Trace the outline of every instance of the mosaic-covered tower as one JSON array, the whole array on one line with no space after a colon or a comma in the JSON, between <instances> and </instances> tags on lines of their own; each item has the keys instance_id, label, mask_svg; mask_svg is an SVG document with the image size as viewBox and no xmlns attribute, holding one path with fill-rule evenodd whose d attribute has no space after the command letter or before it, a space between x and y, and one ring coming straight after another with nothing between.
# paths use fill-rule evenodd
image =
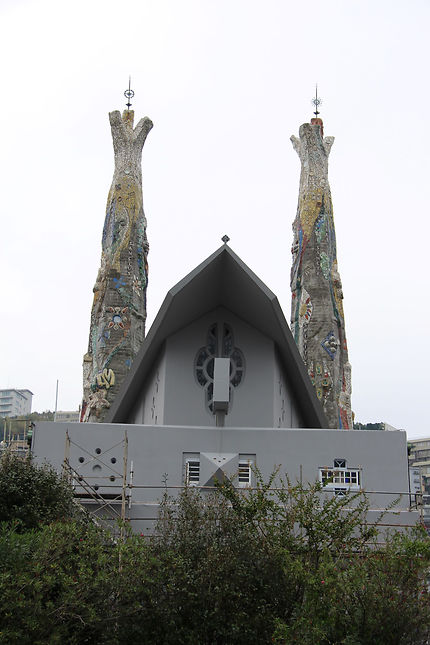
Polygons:
<instances>
[{"instance_id":1,"label":"mosaic-covered tower","mask_svg":"<svg viewBox=\"0 0 430 645\"><path fill-rule=\"evenodd\" d=\"M146 293L148 278L147 256L149 248L146 232L146 220L143 208L141 163L142 149L147 136L153 125L150 119L145 116L133 130L134 110L126 109L121 116L119 110L109 113L115 160L115 170L107 201L106 216L103 231L101 264L93 291L94 295L91 316L88 352L84 355L83 368L83 400L81 421L102 422L144 338L146 314Z\"/></svg>"},{"instance_id":2,"label":"mosaic-covered tower","mask_svg":"<svg viewBox=\"0 0 430 645\"><path fill-rule=\"evenodd\" d=\"M328 176L328 158L335 137L323 137L323 121L319 118L313 118L310 123L303 124L299 131L299 138L292 136L291 140L301 162L300 187L297 214L293 224L294 239L292 249L293 260L291 274L292 307L291 314L291 330L328 419L330 428L352 428L351 395L351 367L348 361L348 356L342 298L342 287L337 265L336 242L332 202Z\"/></svg>"}]
</instances>

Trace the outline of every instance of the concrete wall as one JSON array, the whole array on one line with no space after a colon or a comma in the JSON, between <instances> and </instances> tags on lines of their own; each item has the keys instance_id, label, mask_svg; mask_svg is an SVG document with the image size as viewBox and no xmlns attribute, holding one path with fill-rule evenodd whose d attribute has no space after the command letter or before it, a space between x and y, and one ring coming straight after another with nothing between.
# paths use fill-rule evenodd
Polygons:
<instances>
[{"instance_id":1,"label":"concrete wall","mask_svg":"<svg viewBox=\"0 0 430 645\"><path fill-rule=\"evenodd\" d=\"M124 451L123 446L124 432L128 437L127 481L133 461L133 488L131 492L132 505L128 512L135 530L150 530L161 498L166 477L168 486L182 486L184 482L184 460L187 455L201 455L206 470L202 478L210 477L210 463L213 462L213 473L223 461L229 464L227 472L233 474L240 455L255 456L255 461L264 478L268 478L276 466L294 482L301 477L303 482L314 482L318 477L320 467L333 467L333 459L346 459L348 468L361 468L361 487L368 492L372 509L383 509L402 493L397 515L389 514L389 523L412 524L418 520L418 514L409 512L409 490L406 445L406 435L403 431L391 432L289 429L224 428L180 426L38 423L34 431L33 450L38 461L48 460L60 471L65 452L66 429L71 439L69 457L71 466L102 493L119 493L121 489Z\"/></svg>"},{"instance_id":2,"label":"concrete wall","mask_svg":"<svg viewBox=\"0 0 430 645\"><path fill-rule=\"evenodd\" d=\"M128 421L129 423L144 424L152 424L156 425L164 423L165 393L165 376L166 368L165 349L163 348L153 367L149 377L146 382L142 387L141 395L137 403L131 412Z\"/></svg>"},{"instance_id":3,"label":"concrete wall","mask_svg":"<svg viewBox=\"0 0 430 645\"><path fill-rule=\"evenodd\" d=\"M302 428L304 425L294 401L290 394L290 390L286 379L284 371L277 354L275 352L274 369L274 421L273 425L276 427L289 428Z\"/></svg>"}]
</instances>

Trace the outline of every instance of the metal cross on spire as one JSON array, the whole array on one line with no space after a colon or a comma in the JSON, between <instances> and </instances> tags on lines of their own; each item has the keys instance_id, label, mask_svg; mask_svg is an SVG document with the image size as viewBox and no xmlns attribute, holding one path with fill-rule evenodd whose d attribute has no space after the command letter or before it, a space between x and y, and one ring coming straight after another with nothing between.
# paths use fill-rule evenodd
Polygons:
<instances>
[{"instance_id":1,"label":"metal cross on spire","mask_svg":"<svg viewBox=\"0 0 430 645\"><path fill-rule=\"evenodd\" d=\"M124 92L124 96L128 99L128 102L126 104L128 110L130 110L132 103L131 105L131 100L134 96L134 92L131 88L131 76L129 76L129 85L128 89Z\"/></svg>"},{"instance_id":2,"label":"metal cross on spire","mask_svg":"<svg viewBox=\"0 0 430 645\"><path fill-rule=\"evenodd\" d=\"M318 107L321 105L322 101L318 96L318 88L316 83L315 97L312 99L312 103L315 107L315 112L314 110L315 117L319 117L317 116L321 113L318 111Z\"/></svg>"}]
</instances>

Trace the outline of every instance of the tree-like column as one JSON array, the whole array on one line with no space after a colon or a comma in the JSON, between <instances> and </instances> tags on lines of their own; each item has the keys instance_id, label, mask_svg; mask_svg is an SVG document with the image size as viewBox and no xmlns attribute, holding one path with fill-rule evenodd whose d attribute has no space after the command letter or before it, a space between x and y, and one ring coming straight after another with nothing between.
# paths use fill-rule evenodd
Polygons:
<instances>
[{"instance_id":1,"label":"tree-like column","mask_svg":"<svg viewBox=\"0 0 430 645\"><path fill-rule=\"evenodd\" d=\"M351 367L349 363L344 320L342 287L337 262L336 241L331 194L328 178L328 158L335 137L323 137L323 121L319 118L313 118L310 123L303 124L299 131L299 138L292 136L291 140L301 162L300 187L297 214L293 224L294 239L292 249L293 261L291 273L292 306L291 315L291 330L316 391L317 396L322 404L331 428L352 428L351 397Z\"/></svg>"},{"instance_id":2,"label":"tree-like column","mask_svg":"<svg viewBox=\"0 0 430 645\"><path fill-rule=\"evenodd\" d=\"M146 315L146 292L148 281L148 269L147 258L149 247L146 232L146 220L143 208L141 163L143 145L153 124L149 118L144 117L133 130L134 110L125 110L122 115L117 110L109 114L115 158L115 170L107 202L106 215L103 231L101 264L93 291L94 295L91 316L88 350L83 359L83 400L81 420L101 423L144 339Z\"/></svg>"}]
</instances>

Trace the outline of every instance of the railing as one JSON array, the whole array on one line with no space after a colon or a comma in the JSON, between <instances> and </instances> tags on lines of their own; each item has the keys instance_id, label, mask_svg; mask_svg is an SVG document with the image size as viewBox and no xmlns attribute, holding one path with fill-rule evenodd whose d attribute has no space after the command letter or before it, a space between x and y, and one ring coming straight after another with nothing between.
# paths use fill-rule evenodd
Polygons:
<instances>
[{"instance_id":1,"label":"railing","mask_svg":"<svg viewBox=\"0 0 430 645\"><path fill-rule=\"evenodd\" d=\"M128 440L126 430L121 441L97 454L91 453L84 447L72 441L67 430L63 468L63 472L74 486L76 499L88 509L93 507L90 513L99 519L108 522L115 522L121 519L123 524L128 520L153 522L157 521L158 516L149 516L139 517L130 512L133 506L159 507L159 499L164 491L178 492L187 488L190 484L173 485L163 484L135 484L133 460L128 470ZM401 516L412 511L418 511L420 521L424 524L424 509L422 493L407 491L391 491L369 490L354 486L350 491L352 495L362 492L368 497L381 496L394 500L398 498L408 500L408 507L388 509L389 513ZM121 471L106 459L106 454L121 445L123 449L122 466ZM79 468L86 466L90 463L98 463L106 469L110 475L83 475ZM72 445L88 455L88 460L74 467L70 463L70 450ZM157 499L135 499L133 493L139 491L161 491ZM411 523L393 522L378 522L378 526L402 528L411 527ZM218 487L201 485L194 481L191 488L205 492L215 491ZM236 490L244 495L257 489L257 487L237 485ZM369 507L368 512L381 514L388 511L384 505ZM335 495L334 487L322 487L322 494ZM286 488L274 487L266 489L272 493L285 492ZM344 511L351 510L345 505ZM118 483L111 482L116 479Z\"/></svg>"}]
</instances>

